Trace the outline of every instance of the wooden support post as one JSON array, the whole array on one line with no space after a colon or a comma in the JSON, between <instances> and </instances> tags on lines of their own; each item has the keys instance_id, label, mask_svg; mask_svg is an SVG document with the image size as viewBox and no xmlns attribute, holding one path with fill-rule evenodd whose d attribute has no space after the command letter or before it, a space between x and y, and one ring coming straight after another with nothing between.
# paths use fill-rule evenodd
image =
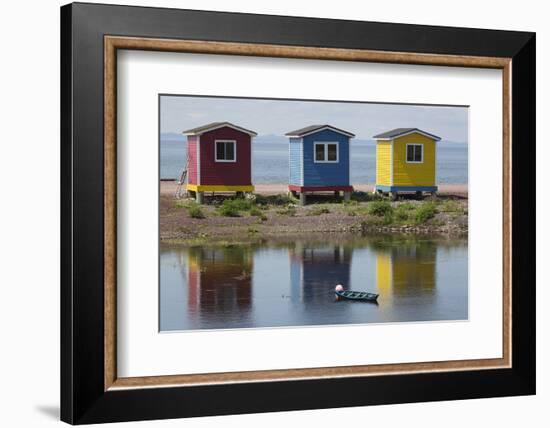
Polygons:
<instances>
[{"instance_id":1,"label":"wooden support post","mask_svg":"<svg viewBox=\"0 0 550 428\"><path fill-rule=\"evenodd\" d=\"M340 191L334 191L334 195L335 197L339 197L340 195Z\"/></svg>"},{"instance_id":2,"label":"wooden support post","mask_svg":"<svg viewBox=\"0 0 550 428\"><path fill-rule=\"evenodd\" d=\"M393 192L389 192L389 195L391 199L395 201L396 200L398 199L398 192L394 191Z\"/></svg>"},{"instance_id":3,"label":"wooden support post","mask_svg":"<svg viewBox=\"0 0 550 428\"><path fill-rule=\"evenodd\" d=\"M416 199L421 199L422 197L422 191L416 191L415 195L416 197Z\"/></svg>"},{"instance_id":4,"label":"wooden support post","mask_svg":"<svg viewBox=\"0 0 550 428\"><path fill-rule=\"evenodd\" d=\"M306 205L306 194L303 192L301 192L299 197L300 205L302 206Z\"/></svg>"},{"instance_id":5,"label":"wooden support post","mask_svg":"<svg viewBox=\"0 0 550 428\"><path fill-rule=\"evenodd\" d=\"M196 201L198 204L202 204L203 202L204 197L204 192L201 192L197 191L196 194Z\"/></svg>"},{"instance_id":6,"label":"wooden support post","mask_svg":"<svg viewBox=\"0 0 550 428\"><path fill-rule=\"evenodd\" d=\"M236 193L236 197L239 198L243 198L244 196L244 192L240 191L237 191Z\"/></svg>"},{"instance_id":7,"label":"wooden support post","mask_svg":"<svg viewBox=\"0 0 550 428\"><path fill-rule=\"evenodd\" d=\"M345 191L344 194L344 200L347 201L345 202L350 201L351 197L351 192L349 191Z\"/></svg>"}]
</instances>

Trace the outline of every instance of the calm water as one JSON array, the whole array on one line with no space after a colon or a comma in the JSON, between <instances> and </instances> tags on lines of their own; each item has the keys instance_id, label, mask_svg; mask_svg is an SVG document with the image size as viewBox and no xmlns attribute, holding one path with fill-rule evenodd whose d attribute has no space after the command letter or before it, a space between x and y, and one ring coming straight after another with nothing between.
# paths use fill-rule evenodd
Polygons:
<instances>
[{"instance_id":1,"label":"calm water","mask_svg":"<svg viewBox=\"0 0 550 428\"><path fill-rule=\"evenodd\" d=\"M468 253L466 240L437 240L381 237L376 238L318 243L302 242L207 248L161 245L160 262L161 279L160 294L160 327L162 331L179 330L265 327L443 320L463 320L468 318ZM378 304L343 301L335 302L333 290L337 282L352 290L372 291L380 294Z\"/></svg>"},{"instance_id":2,"label":"calm water","mask_svg":"<svg viewBox=\"0 0 550 428\"><path fill-rule=\"evenodd\" d=\"M288 179L288 143L272 142L259 142L254 144L253 159L253 183L286 183ZM443 141L439 143L438 150L437 169L439 183L466 184L468 180L468 152L467 145L452 143L447 144ZM351 154L351 183L375 183L375 143L352 141ZM186 141L162 140L160 153L161 161L161 178L178 178L185 164L186 156Z\"/></svg>"}]
</instances>

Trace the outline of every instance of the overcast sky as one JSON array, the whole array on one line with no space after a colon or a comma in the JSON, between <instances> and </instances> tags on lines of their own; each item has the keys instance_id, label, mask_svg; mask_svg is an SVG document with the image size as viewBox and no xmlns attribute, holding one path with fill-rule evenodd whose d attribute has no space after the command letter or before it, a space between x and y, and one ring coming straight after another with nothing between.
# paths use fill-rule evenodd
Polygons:
<instances>
[{"instance_id":1,"label":"overcast sky","mask_svg":"<svg viewBox=\"0 0 550 428\"><path fill-rule=\"evenodd\" d=\"M356 134L357 139L371 139L373 135L398 127L415 127L439 136L443 139L458 142L467 142L468 128L468 107L430 106L360 103L299 101L203 97L177 96L161 96L161 133L173 132L178 134L187 129L218 121L227 121L254 131L261 135L283 135L287 132L313 124L329 124Z\"/></svg>"}]
</instances>

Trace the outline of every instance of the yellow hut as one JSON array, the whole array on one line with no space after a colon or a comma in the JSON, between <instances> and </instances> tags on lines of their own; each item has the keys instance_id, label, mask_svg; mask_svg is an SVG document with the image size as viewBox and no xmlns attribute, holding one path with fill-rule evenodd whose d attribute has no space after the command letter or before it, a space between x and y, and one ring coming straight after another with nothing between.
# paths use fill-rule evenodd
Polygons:
<instances>
[{"instance_id":1,"label":"yellow hut","mask_svg":"<svg viewBox=\"0 0 550 428\"><path fill-rule=\"evenodd\" d=\"M376 179L375 192L388 193L394 197L400 192L415 192L420 195L424 192L436 193L437 189L436 161L437 157L437 142L441 140L439 137L416 128L398 128L373 136L376 141Z\"/></svg>"}]
</instances>

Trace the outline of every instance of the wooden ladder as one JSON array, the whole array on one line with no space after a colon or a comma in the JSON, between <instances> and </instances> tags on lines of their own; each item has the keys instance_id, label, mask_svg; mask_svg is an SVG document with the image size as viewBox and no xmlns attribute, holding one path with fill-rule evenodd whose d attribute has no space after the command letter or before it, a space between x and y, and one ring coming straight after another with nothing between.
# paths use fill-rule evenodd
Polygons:
<instances>
[{"instance_id":1,"label":"wooden ladder","mask_svg":"<svg viewBox=\"0 0 550 428\"><path fill-rule=\"evenodd\" d=\"M185 166L182 172L178 181L177 182L176 190L174 196L175 199L179 199L183 197L185 185L187 178L189 162L189 158L187 158Z\"/></svg>"}]
</instances>

